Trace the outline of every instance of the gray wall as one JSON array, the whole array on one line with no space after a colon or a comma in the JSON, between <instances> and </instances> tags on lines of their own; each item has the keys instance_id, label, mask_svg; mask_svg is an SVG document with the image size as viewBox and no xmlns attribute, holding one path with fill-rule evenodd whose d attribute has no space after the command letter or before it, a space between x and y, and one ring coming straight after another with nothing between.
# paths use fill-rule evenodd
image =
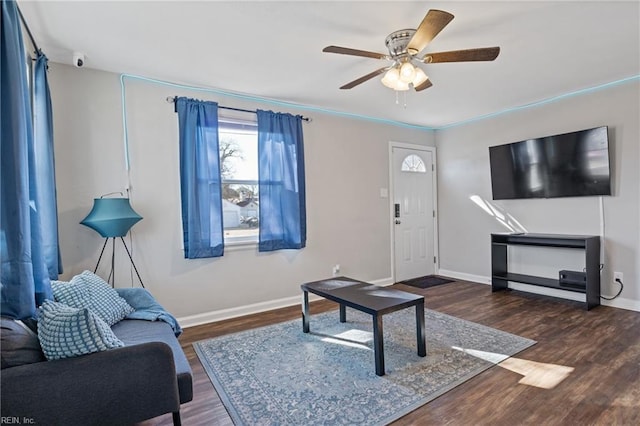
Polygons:
<instances>
[{"instance_id":1,"label":"gray wall","mask_svg":"<svg viewBox=\"0 0 640 426\"><path fill-rule=\"evenodd\" d=\"M604 266L601 286L603 295L614 295L620 287L613 283L613 271L623 271L625 287L620 297L609 304L640 311L640 170L640 82L635 81L564 98L560 100L437 131L436 138L438 151L439 241L441 273L488 282L490 274L490 232L510 232L496 217L502 215L509 221L523 226L528 232L599 235L604 225ZM579 197L555 199L502 200L492 201L488 147L536 137L567 132L604 125L609 126L609 136L612 149L613 195L602 197L604 219L601 223L600 197ZM521 248L510 253L513 271L557 278L558 269L581 269L584 265L583 254L570 250ZM487 213L479 204L483 204L492 214Z\"/></svg>"},{"instance_id":2,"label":"gray wall","mask_svg":"<svg viewBox=\"0 0 640 426\"><path fill-rule=\"evenodd\" d=\"M391 283L390 199L380 197L380 188L389 188L388 150L390 141L434 146L434 132L389 125L317 112L298 110L165 86L126 78L126 100L131 166L129 179L124 164L122 115L119 75L51 63L50 78L54 115L60 236L65 278L94 267L104 240L92 230L78 224L91 209L93 198L114 191L123 191L130 181L132 206L144 219L132 229L132 245L137 266L147 287L167 309L190 324L299 302L301 283L330 276L333 264L340 263L344 274L361 280ZM303 250L258 254L255 247L226 250L223 258L185 261L182 250L180 214L177 117L165 98L175 95L214 100L225 106L269 109L311 116L314 121L304 124L308 231L307 247ZM125 261L123 250L118 246L116 286L132 286L131 269Z\"/></svg>"},{"instance_id":3,"label":"gray wall","mask_svg":"<svg viewBox=\"0 0 640 426\"><path fill-rule=\"evenodd\" d=\"M131 185L132 206L145 218L133 228L131 246L145 284L170 311L192 324L299 302L299 283L329 276L333 265L340 262L343 274L382 284L391 281L390 200L380 197L380 188L389 188L388 149L390 140L438 147L439 272L484 283L489 281L490 266L489 233L509 231L470 198L534 232L598 234L604 224L604 264L602 293L611 296L617 289L611 278L614 270L625 273L625 291L611 305L640 310L640 218L640 128L640 88L637 81L470 123L433 132L254 102L126 79L126 99L131 166L129 177L124 166L122 111L119 75L51 63L50 78L54 111L58 199L64 278L94 267L103 241L98 234L78 223L90 210L93 198ZM313 122L305 125L308 243L305 250L258 254L255 248L228 249L222 259L184 260L182 252L179 198L177 117L165 98L176 94L217 101L227 106L270 109L312 116ZM614 196L602 197L605 221L601 224L599 197L534 200L491 201L488 147L534 137L608 124L613 153ZM559 269L582 268L582 255L573 251L523 249L510 253L514 270L554 277ZM132 272L119 248L117 286L131 286Z\"/></svg>"}]
</instances>

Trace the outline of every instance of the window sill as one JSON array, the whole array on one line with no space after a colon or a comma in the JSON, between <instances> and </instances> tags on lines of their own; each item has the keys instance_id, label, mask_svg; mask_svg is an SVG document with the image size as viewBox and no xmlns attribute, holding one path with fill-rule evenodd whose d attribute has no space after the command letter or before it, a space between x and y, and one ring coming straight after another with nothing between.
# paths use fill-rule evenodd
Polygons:
<instances>
[{"instance_id":1,"label":"window sill","mask_svg":"<svg viewBox=\"0 0 640 426\"><path fill-rule=\"evenodd\" d=\"M241 251L246 250L257 249L258 245L258 240L235 240L237 241L231 240L225 240L224 243L225 251Z\"/></svg>"}]
</instances>

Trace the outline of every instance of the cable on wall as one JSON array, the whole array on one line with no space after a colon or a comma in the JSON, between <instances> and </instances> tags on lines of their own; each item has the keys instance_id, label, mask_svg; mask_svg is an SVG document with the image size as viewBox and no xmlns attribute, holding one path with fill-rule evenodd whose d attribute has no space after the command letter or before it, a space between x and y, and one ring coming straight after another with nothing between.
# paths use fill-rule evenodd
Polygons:
<instances>
[{"instance_id":1,"label":"cable on wall","mask_svg":"<svg viewBox=\"0 0 640 426\"><path fill-rule=\"evenodd\" d=\"M622 293L624 286L622 281L618 278L616 278L615 281L620 284L620 288L616 295L615 295L611 297L600 296L602 299L607 300L612 300L618 297Z\"/></svg>"},{"instance_id":2,"label":"cable on wall","mask_svg":"<svg viewBox=\"0 0 640 426\"><path fill-rule=\"evenodd\" d=\"M604 201L602 196L599 196L599 210L600 228L600 232L599 234L601 242L600 247L600 258L604 262L605 260L605 229L604 206ZM599 274L600 272L601 283L602 281L602 272L604 268L604 263L601 262Z\"/></svg>"}]
</instances>

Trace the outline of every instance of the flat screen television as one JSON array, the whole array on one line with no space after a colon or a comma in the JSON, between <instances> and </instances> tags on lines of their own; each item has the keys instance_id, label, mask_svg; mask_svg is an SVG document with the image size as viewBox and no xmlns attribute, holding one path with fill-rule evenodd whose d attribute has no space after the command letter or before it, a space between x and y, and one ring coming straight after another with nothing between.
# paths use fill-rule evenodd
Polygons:
<instances>
[{"instance_id":1,"label":"flat screen television","mask_svg":"<svg viewBox=\"0 0 640 426\"><path fill-rule=\"evenodd\" d=\"M493 200L512 199L611 195L610 162L608 136L608 128L604 126L569 133L532 139L496 146L489 147L492 190Z\"/></svg>"}]
</instances>

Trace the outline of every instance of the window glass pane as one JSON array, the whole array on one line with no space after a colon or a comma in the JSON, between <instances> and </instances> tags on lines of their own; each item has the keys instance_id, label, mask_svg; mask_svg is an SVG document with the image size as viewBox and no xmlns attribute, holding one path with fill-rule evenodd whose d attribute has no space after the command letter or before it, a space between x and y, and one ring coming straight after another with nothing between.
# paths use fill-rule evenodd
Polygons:
<instances>
[{"instance_id":1,"label":"window glass pane","mask_svg":"<svg viewBox=\"0 0 640 426\"><path fill-rule=\"evenodd\" d=\"M425 173L426 169L425 165L423 161L419 156L414 154L409 154L403 161L401 167L401 171Z\"/></svg>"},{"instance_id":2,"label":"window glass pane","mask_svg":"<svg viewBox=\"0 0 640 426\"><path fill-rule=\"evenodd\" d=\"M254 126L252 130L240 130L223 127L225 123L221 123L219 130L219 136L221 169L222 179L245 180L258 180L257 134L257 130Z\"/></svg>"},{"instance_id":3,"label":"window glass pane","mask_svg":"<svg viewBox=\"0 0 640 426\"><path fill-rule=\"evenodd\" d=\"M233 241L257 241L258 233L259 204L258 183L257 128L254 122L237 122L229 123L221 122L219 129L220 159L222 182L223 215L225 239Z\"/></svg>"}]
</instances>

